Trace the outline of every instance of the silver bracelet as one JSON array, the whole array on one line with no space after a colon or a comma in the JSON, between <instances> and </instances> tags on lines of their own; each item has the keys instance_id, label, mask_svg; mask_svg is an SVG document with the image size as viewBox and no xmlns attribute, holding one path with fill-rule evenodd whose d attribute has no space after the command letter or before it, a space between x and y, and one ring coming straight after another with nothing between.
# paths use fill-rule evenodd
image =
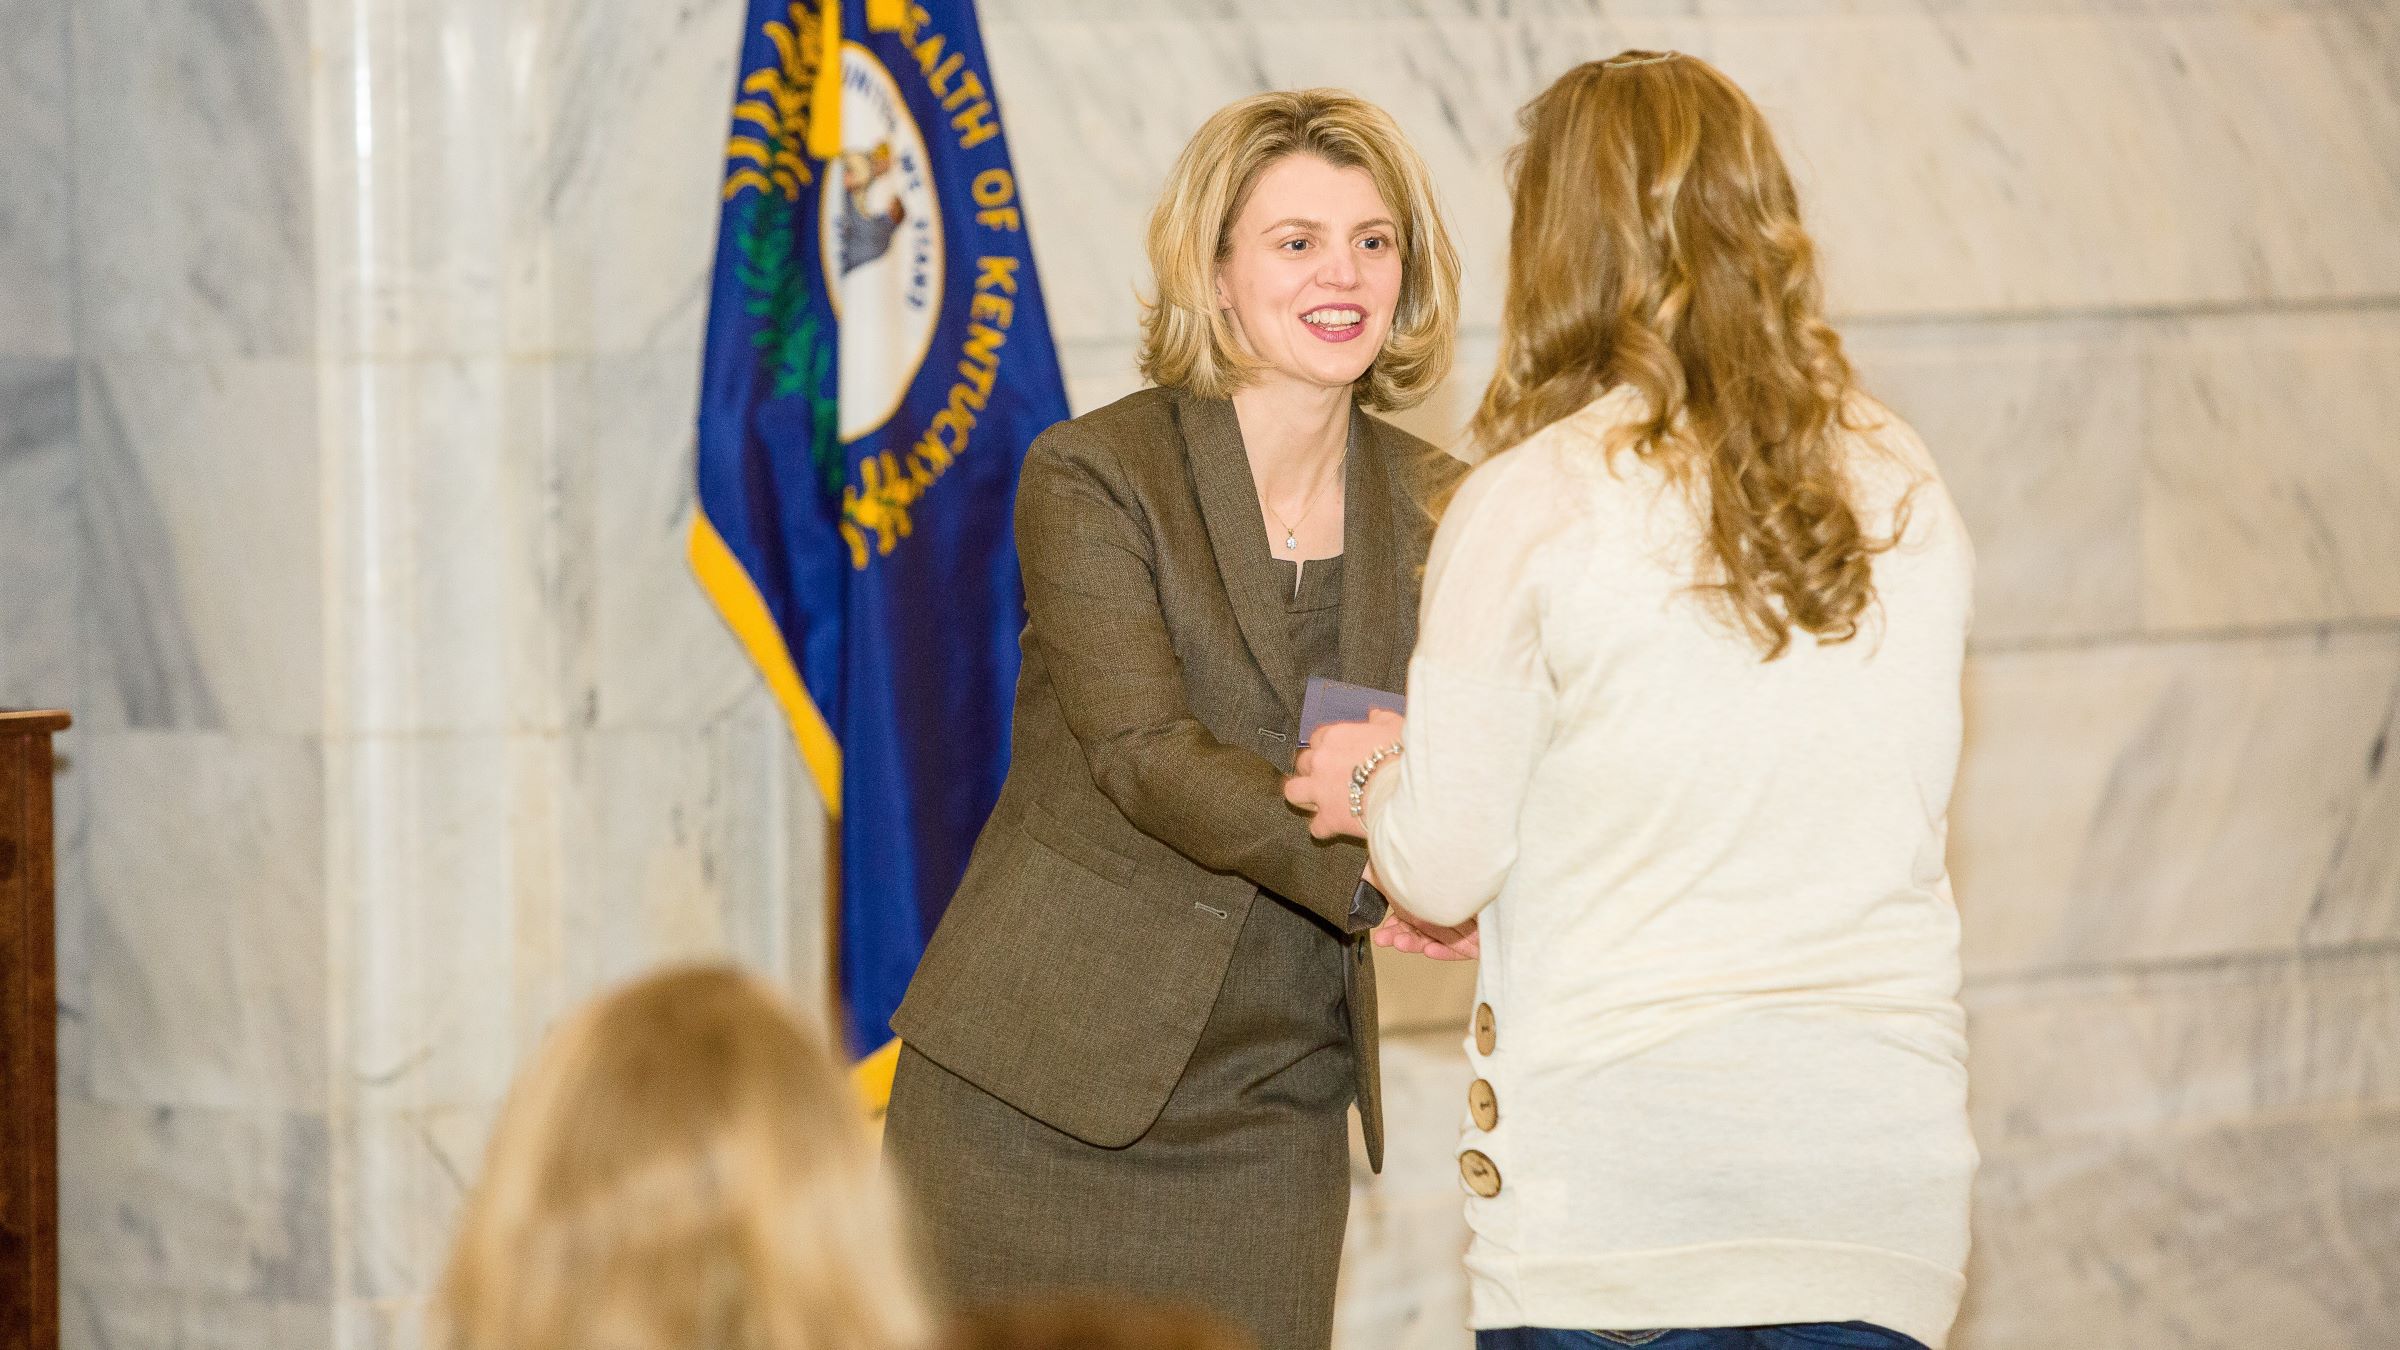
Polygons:
<instances>
[{"instance_id":1,"label":"silver bracelet","mask_svg":"<svg viewBox=\"0 0 2400 1350\"><path fill-rule=\"evenodd\" d=\"M1349 812L1353 818L1363 819L1363 793L1374 771L1387 760L1402 753L1402 743L1394 742L1374 751L1356 766L1351 775L1348 797Z\"/></svg>"}]
</instances>

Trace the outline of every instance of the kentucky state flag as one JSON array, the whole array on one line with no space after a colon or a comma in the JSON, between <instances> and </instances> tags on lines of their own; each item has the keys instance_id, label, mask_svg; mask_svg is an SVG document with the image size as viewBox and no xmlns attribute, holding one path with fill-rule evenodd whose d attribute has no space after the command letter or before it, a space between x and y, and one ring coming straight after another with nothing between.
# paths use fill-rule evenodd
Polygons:
<instances>
[{"instance_id":1,"label":"kentucky state flag","mask_svg":"<svg viewBox=\"0 0 2400 1350\"><path fill-rule=\"evenodd\" d=\"M699 417L697 514L689 543L694 570L779 697L802 755L840 823L839 975L850 1046L871 1085L896 1052L888 1023L1002 784L1023 614L1011 525L1015 479L1031 439L1068 413L1002 123L971 0L751 0L727 158Z\"/></svg>"}]
</instances>

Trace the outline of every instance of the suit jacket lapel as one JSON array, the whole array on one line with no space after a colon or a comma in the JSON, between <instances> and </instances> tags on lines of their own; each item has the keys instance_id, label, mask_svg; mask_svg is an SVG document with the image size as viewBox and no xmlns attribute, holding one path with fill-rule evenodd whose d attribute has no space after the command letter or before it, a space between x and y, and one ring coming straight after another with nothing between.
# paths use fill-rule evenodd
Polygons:
<instances>
[{"instance_id":1,"label":"suit jacket lapel","mask_svg":"<svg viewBox=\"0 0 2400 1350\"><path fill-rule=\"evenodd\" d=\"M1408 604L1412 578L1402 576L1400 502L1396 500L1392 468L1376 422L1354 406L1345 490L1343 594L1339 649L1342 680L1398 692L1405 677L1406 634L1413 634L1415 616Z\"/></svg>"},{"instance_id":2,"label":"suit jacket lapel","mask_svg":"<svg viewBox=\"0 0 2400 1350\"><path fill-rule=\"evenodd\" d=\"M1231 400L1178 396L1177 409L1203 516L1225 588L1253 660L1267 677L1288 717L1298 714L1287 693L1300 683L1289 640L1288 604L1281 591L1282 577L1270 554L1256 489Z\"/></svg>"}]
</instances>

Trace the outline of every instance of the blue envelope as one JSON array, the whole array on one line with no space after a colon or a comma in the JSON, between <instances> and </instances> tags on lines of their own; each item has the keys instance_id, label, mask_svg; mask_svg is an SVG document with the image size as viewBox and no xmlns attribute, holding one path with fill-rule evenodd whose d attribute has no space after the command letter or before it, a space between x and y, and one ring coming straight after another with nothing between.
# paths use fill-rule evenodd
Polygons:
<instances>
[{"instance_id":1,"label":"blue envelope","mask_svg":"<svg viewBox=\"0 0 2400 1350\"><path fill-rule=\"evenodd\" d=\"M1298 746L1307 747L1315 730L1329 724L1365 721L1371 711L1380 709L1404 714L1405 700L1403 695L1370 687L1314 676L1307 684L1299 720Z\"/></svg>"}]
</instances>

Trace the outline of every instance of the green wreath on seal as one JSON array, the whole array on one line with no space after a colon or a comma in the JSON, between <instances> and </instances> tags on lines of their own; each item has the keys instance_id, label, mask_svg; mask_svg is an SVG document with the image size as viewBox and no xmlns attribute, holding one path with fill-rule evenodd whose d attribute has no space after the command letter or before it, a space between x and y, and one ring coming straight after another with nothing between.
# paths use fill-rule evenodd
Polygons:
<instances>
[{"instance_id":1,"label":"green wreath on seal","mask_svg":"<svg viewBox=\"0 0 2400 1350\"><path fill-rule=\"evenodd\" d=\"M839 499L847 474L839 433L838 395L831 387L835 344L811 304L813 293L801 241L812 232L800 218L799 193L816 178L807 154L810 103L826 51L819 17L803 3L790 5L790 22L770 21L762 30L778 50L778 60L745 76L728 149L729 171L722 194L729 200L750 188L736 209L733 240L740 259L736 277L745 294L745 312L762 321L752 340L772 370L771 397L807 399L810 463L828 498Z\"/></svg>"}]
</instances>

